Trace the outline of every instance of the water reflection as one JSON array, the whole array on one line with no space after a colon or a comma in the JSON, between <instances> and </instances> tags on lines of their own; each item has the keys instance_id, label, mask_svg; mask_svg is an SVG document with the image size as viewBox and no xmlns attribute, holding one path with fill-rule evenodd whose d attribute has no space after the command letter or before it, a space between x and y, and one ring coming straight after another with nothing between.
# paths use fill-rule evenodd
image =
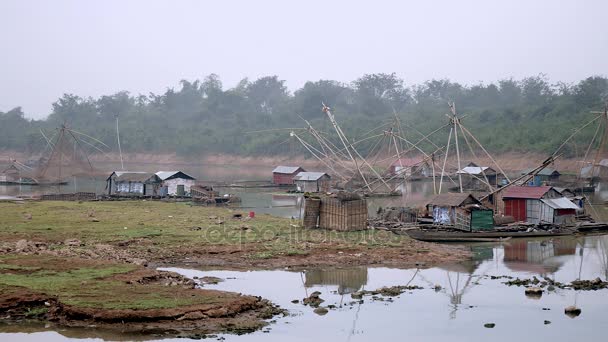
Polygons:
<instances>
[{"instance_id":1,"label":"water reflection","mask_svg":"<svg viewBox=\"0 0 608 342\"><path fill-rule=\"evenodd\" d=\"M309 270L304 272L305 278L305 287L308 288L321 285L337 285L337 292L341 295L356 292L363 288L367 284L368 276L368 271L367 267L355 267L351 268L331 269L323 269Z\"/></svg>"}]
</instances>

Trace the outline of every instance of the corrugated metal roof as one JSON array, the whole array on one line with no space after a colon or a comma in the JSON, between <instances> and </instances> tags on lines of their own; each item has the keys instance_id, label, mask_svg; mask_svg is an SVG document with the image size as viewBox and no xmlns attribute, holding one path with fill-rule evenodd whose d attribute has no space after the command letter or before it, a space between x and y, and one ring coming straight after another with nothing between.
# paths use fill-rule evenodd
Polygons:
<instances>
[{"instance_id":1,"label":"corrugated metal roof","mask_svg":"<svg viewBox=\"0 0 608 342\"><path fill-rule=\"evenodd\" d=\"M558 176L560 174L557 170L550 168L545 168L543 169L536 174L538 175L547 176L551 176L555 173L557 173ZM521 175L526 175L530 173L534 170L533 168L529 168L521 171Z\"/></svg>"},{"instance_id":2,"label":"corrugated metal roof","mask_svg":"<svg viewBox=\"0 0 608 342\"><path fill-rule=\"evenodd\" d=\"M116 177L116 181L122 181L143 182L147 181L151 178L153 178L157 177L155 174L146 172L121 171L120 171L115 171L109 176L112 177L115 173Z\"/></svg>"},{"instance_id":3,"label":"corrugated metal roof","mask_svg":"<svg viewBox=\"0 0 608 342\"><path fill-rule=\"evenodd\" d=\"M549 186L511 186L505 190L504 195L503 193L503 198L510 198L533 199L540 199L553 187Z\"/></svg>"},{"instance_id":4,"label":"corrugated metal roof","mask_svg":"<svg viewBox=\"0 0 608 342\"><path fill-rule=\"evenodd\" d=\"M276 173L287 174L291 174L297 172L302 167L294 166L278 166L271 172Z\"/></svg>"},{"instance_id":5,"label":"corrugated metal roof","mask_svg":"<svg viewBox=\"0 0 608 342\"><path fill-rule=\"evenodd\" d=\"M480 202L473 196L469 193L443 193L433 197L429 204L437 206L448 206L452 207L452 206L456 207L462 205L470 196L474 201L475 203L479 204Z\"/></svg>"},{"instance_id":6,"label":"corrugated metal roof","mask_svg":"<svg viewBox=\"0 0 608 342\"><path fill-rule=\"evenodd\" d=\"M314 181L318 180L322 177L328 174L321 172L299 172L294 178L294 180L307 181Z\"/></svg>"},{"instance_id":7,"label":"corrugated metal roof","mask_svg":"<svg viewBox=\"0 0 608 342\"><path fill-rule=\"evenodd\" d=\"M549 206L554 209L578 209L578 206L577 206L572 202L568 199L564 197L560 198L548 199L541 199L541 201Z\"/></svg>"},{"instance_id":8,"label":"corrugated metal roof","mask_svg":"<svg viewBox=\"0 0 608 342\"><path fill-rule=\"evenodd\" d=\"M457 172L457 174L466 174L477 175L482 174L482 172L486 173L486 174L490 173L494 173L496 172L492 169L488 167L471 166L467 166Z\"/></svg>"},{"instance_id":9,"label":"corrugated metal roof","mask_svg":"<svg viewBox=\"0 0 608 342\"><path fill-rule=\"evenodd\" d=\"M162 180L166 180L170 178L179 178L190 179L194 180L195 178L187 174L182 171L159 171L155 174Z\"/></svg>"}]
</instances>

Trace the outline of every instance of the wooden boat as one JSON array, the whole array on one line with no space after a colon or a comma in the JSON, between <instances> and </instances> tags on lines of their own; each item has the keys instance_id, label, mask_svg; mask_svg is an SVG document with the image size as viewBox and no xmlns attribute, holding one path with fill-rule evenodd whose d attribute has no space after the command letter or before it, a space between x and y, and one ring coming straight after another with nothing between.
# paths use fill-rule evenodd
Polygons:
<instances>
[{"instance_id":1,"label":"wooden boat","mask_svg":"<svg viewBox=\"0 0 608 342\"><path fill-rule=\"evenodd\" d=\"M608 223L604 222L584 222L582 223L581 223L576 227L579 232L593 232L604 231L608 231Z\"/></svg>"},{"instance_id":2,"label":"wooden boat","mask_svg":"<svg viewBox=\"0 0 608 342\"><path fill-rule=\"evenodd\" d=\"M540 237L563 236L576 234L577 230L572 228L564 228L557 230L552 230L544 231L540 230L534 231L495 231L473 232L460 231L430 230L417 228L405 231L406 234L412 238L417 240L431 242L495 242L513 238L529 238Z\"/></svg>"}]
</instances>

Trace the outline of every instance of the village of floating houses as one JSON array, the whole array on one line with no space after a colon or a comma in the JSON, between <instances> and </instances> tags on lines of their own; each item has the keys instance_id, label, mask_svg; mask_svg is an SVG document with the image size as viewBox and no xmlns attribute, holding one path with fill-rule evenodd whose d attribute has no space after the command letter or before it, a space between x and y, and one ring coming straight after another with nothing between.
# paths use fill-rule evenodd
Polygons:
<instances>
[{"instance_id":1,"label":"village of floating houses","mask_svg":"<svg viewBox=\"0 0 608 342\"><path fill-rule=\"evenodd\" d=\"M608 224L595 221L590 214L586 191L594 191L591 182L608 178L608 160L598 160L604 146L599 147L595 160L582 168L577 176L564 178L553 166L559 155L559 149L539 165L507 175L469 130L463 126L452 103L447 146L428 153L418 146L422 140L438 147L426 136L416 143L406 140L395 127L399 127L398 119L380 135L389 148L370 152L364 157L356 148L358 142L350 140L341 129L328 107L323 106L323 110L335 129L336 140L332 142L307 122L306 137L294 129L289 135L315 158L318 166L313 170L297 165L279 165L268 169L269 183L231 184L227 187L275 187L294 194L303 194L305 199L300 218L302 227L314 229L352 230L381 229L408 235L415 239L439 242L462 241L495 241L520 237L555 236L608 230ZM207 204L227 204L239 202L238 196L218 193L211 185L200 182L183 170L150 172L121 170L107 173L105 189L100 193L62 193L41 195L40 200L89 200L162 199L187 200ZM59 185L67 183L60 175L64 160L76 161L76 153L63 151L70 144L65 140L71 128L63 126L57 141L48 145L53 147L48 159L43 158L35 168L13 160L0 174L0 185ZM403 183L431 181L434 195L422 205L407 207L380 208L374 215L369 215L367 200L379 196L402 196ZM471 145L472 140L486 156L486 166L472 160L476 155ZM468 162L464 160L463 142L471 149ZM603 118L604 131L607 126L608 117L605 113L591 121ZM87 164L94 169L86 154L77 164Z\"/></svg>"}]
</instances>

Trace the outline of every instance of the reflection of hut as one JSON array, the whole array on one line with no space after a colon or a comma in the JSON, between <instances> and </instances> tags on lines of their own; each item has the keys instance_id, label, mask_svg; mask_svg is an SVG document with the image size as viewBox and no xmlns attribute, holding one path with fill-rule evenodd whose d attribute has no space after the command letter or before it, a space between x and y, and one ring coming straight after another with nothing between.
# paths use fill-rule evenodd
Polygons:
<instances>
[{"instance_id":1,"label":"reflection of hut","mask_svg":"<svg viewBox=\"0 0 608 342\"><path fill-rule=\"evenodd\" d=\"M325 173L321 172L300 172L293 179L298 191L307 192L311 192L315 193L320 192L329 192L329 186L330 176Z\"/></svg>"},{"instance_id":2,"label":"reflection of hut","mask_svg":"<svg viewBox=\"0 0 608 342\"><path fill-rule=\"evenodd\" d=\"M523 221L536 224L541 223L554 223L559 224L573 220L575 214L578 207L568 199L560 195L556 190L549 186L530 187L518 186L512 186L505 190L503 194L504 210L505 215L512 216L518 221Z\"/></svg>"},{"instance_id":3,"label":"reflection of hut","mask_svg":"<svg viewBox=\"0 0 608 342\"><path fill-rule=\"evenodd\" d=\"M553 273L557 271L562 264L562 262L552 257L560 255L573 255L577 246L561 240L554 241L542 241L512 241L504 245L504 262L507 267L514 271L519 271L542 274Z\"/></svg>"},{"instance_id":4,"label":"reflection of hut","mask_svg":"<svg viewBox=\"0 0 608 342\"><path fill-rule=\"evenodd\" d=\"M303 219L305 228L313 228L317 226L320 228L342 231L350 231L363 230L367 229L367 222L368 214L367 201L356 194L345 194L341 193L334 197L312 198L307 198L305 202L304 218Z\"/></svg>"},{"instance_id":5,"label":"reflection of hut","mask_svg":"<svg viewBox=\"0 0 608 342\"><path fill-rule=\"evenodd\" d=\"M544 168L537 173L529 183L529 185L534 186L540 186L540 185L559 180L560 174L557 170L550 168ZM535 169L530 168L521 171L521 175L527 175L533 172Z\"/></svg>"},{"instance_id":6,"label":"reflection of hut","mask_svg":"<svg viewBox=\"0 0 608 342\"><path fill-rule=\"evenodd\" d=\"M183 196L190 193L190 188L195 184L195 178L181 171L160 171L155 174L162 180L162 187L166 189L161 191L163 195Z\"/></svg>"},{"instance_id":7,"label":"reflection of hut","mask_svg":"<svg viewBox=\"0 0 608 342\"><path fill-rule=\"evenodd\" d=\"M428 162L421 157L414 157L410 158L401 158L394 161L391 165L389 169L389 174L392 176L399 175L407 177L413 176L417 176L426 177L432 176L432 169Z\"/></svg>"},{"instance_id":8,"label":"reflection of hut","mask_svg":"<svg viewBox=\"0 0 608 342\"><path fill-rule=\"evenodd\" d=\"M144 172L115 171L106 179L108 192L109 195L132 196L155 196L159 195L159 191L161 180L158 176L152 173Z\"/></svg>"},{"instance_id":9,"label":"reflection of hut","mask_svg":"<svg viewBox=\"0 0 608 342\"><path fill-rule=\"evenodd\" d=\"M355 267L353 268L329 269L328 270L322 269L318 269L310 270L305 272L305 286L310 287L318 285L338 285L338 294L345 294L352 293L357 291L367 284L368 276L368 272L366 267Z\"/></svg>"},{"instance_id":10,"label":"reflection of hut","mask_svg":"<svg viewBox=\"0 0 608 342\"><path fill-rule=\"evenodd\" d=\"M0 184L3 183L12 183L19 182L20 180L20 170L13 164L11 164L11 165L0 173Z\"/></svg>"},{"instance_id":11,"label":"reflection of hut","mask_svg":"<svg viewBox=\"0 0 608 342\"><path fill-rule=\"evenodd\" d=\"M443 225L450 225L463 230L484 230L493 229L493 211L482 206L480 201L469 193L446 193L435 196L427 205L427 210L433 215L433 223Z\"/></svg>"},{"instance_id":12,"label":"reflection of hut","mask_svg":"<svg viewBox=\"0 0 608 342\"><path fill-rule=\"evenodd\" d=\"M300 172L306 171L304 169L298 166L278 166L272 171L273 175L273 184L278 185L290 185L294 184L294 177Z\"/></svg>"}]
</instances>

